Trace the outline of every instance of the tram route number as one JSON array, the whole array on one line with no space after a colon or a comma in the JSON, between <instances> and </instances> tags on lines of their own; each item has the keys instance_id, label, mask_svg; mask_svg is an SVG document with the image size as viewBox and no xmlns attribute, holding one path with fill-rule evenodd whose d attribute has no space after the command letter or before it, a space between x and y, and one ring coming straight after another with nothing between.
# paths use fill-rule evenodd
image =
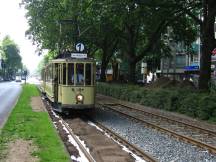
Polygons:
<instances>
[{"instance_id":1,"label":"tram route number","mask_svg":"<svg viewBox=\"0 0 216 162\"><path fill-rule=\"evenodd\" d=\"M81 52L85 51L84 50L84 44L80 43L77 43L76 46L76 51Z\"/></svg>"}]
</instances>

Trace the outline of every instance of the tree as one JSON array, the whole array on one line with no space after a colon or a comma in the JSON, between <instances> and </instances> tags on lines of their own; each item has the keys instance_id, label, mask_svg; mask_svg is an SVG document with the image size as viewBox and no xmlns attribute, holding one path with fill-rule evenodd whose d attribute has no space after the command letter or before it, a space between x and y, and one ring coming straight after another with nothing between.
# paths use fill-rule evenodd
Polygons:
<instances>
[{"instance_id":1,"label":"tree","mask_svg":"<svg viewBox=\"0 0 216 162\"><path fill-rule=\"evenodd\" d=\"M96 48L97 49L93 51L97 51L99 48L101 52L101 81L105 81L106 80L106 76L105 74L107 66L117 47L118 43L118 30L115 25L116 21L116 17L112 15L112 11L107 0L102 2L98 0L94 0L96 1L87 1L81 6L80 7L79 17L77 17L78 24L80 28L83 32L84 31L80 37L80 39L85 40L87 46L92 47L92 46Z\"/></svg>"},{"instance_id":2,"label":"tree","mask_svg":"<svg viewBox=\"0 0 216 162\"><path fill-rule=\"evenodd\" d=\"M156 4L161 1L156 1L147 3L147 5L143 5L142 3L138 3L135 1L126 0L128 1L115 2L117 3L121 3L121 7L118 8L115 13L119 18L120 25L119 25L121 33L120 35L121 39L121 46L122 50L121 50L128 59L129 65L129 79L131 82L135 82L135 76L136 64L144 58L152 55L156 51L155 49L162 47L160 43L164 44L161 39L161 35L166 32L167 27L170 26L175 29L173 34L180 39L178 40L183 40L191 43L191 42L195 40L194 28L192 25L188 25L186 29L183 24L189 24L188 17L181 17L181 20L177 19L183 13L177 13L171 9L158 8ZM187 33L193 33L189 35L182 36L182 32ZM162 57L159 54L158 57ZM185 21L187 23L182 23Z\"/></svg>"},{"instance_id":3,"label":"tree","mask_svg":"<svg viewBox=\"0 0 216 162\"><path fill-rule=\"evenodd\" d=\"M4 61L6 73L7 73L7 77L12 77L10 76L16 75L14 74L18 71L17 70L22 68L22 62L21 62L22 60L20 55L19 54L20 52L18 46L13 42L15 41L11 40L9 36L7 36L3 39L2 44L2 48L4 52L5 57Z\"/></svg>"},{"instance_id":4,"label":"tree","mask_svg":"<svg viewBox=\"0 0 216 162\"><path fill-rule=\"evenodd\" d=\"M179 3L172 0L165 1L157 0L153 1L149 0L141 1L121 0L117 1L111 0L106 0L102 1L96 0L93 1L89 0L84 1L74 0L64 0L66 1L52 0L40 1L23 0L23 3L28 11L27 16L30 27L27 33L36 43L41 44L40 47L52 50L56 49L56 45L58 42L60 48L67 49L71 49L77 41L81 41L86 44L89 53L93 54L97 51L101 51L101 76L102 80L105 80L105 70L111 58L116 51L120 51L120 54L127 58L129 65L129 78L131 82L135 82L135 74L136 64L144 58L157 52L156 48L163 47L163 40L161 40L161 36L166 30L167 26L170 26L174 28L174 34L180 36L177 38L191 41L195 39L193 34L182 36L182 31L185 33L193 33L194 29L190 22L189 17L184 15L182 10L178 9L178 4L184 5L183 3ZM58 32L59 24L55 23L60 20L66 20L64 22L70 22L70 24L61 25L61 34ZM166 5L170 5L167 9Z\"/></svg>"},{"instance_id":5,"label":"tree","mask_svg":"<svg viewBox=\"0 0 216 162\"><path fill-rule=\"evenodd\" d=\"M199 84L199 88L205 90L209 88L208 85L209 81L210 83L211 75L211 53L216 46L216 41L214 35L214 27L216 12L216 1L214 0L203 0L202 8L203 12L203 20L194 17L195 20L200 24L201 34L201 40L202 44L201 48L202 54L201 53L200 71ZM194 16L196 15L191 15Z\"/></svg>"},{"instance_id":6,"label":"tree","mask_svg":"<svg viewBox=\"0 0 216 162\"><path fill-rule=\"evenodd\" d=\"M216 44L216 41L214 37L214 25L216 14L216 1L214 0L191 0L187 1L183 0L176 1L170 0L166 0L168 1L161 1L156 4L154 4L155 7L159 7L164 9L165 10L168 8L172 10L177 14L181 16L186 16L191 18L196 24L196 25L200 27L200 31L201 45L202 43L201 50L200 70L199 85L199 89L204 90L208 90L211 77L211 51L215 48ZM148 1L137 0L137 3L144 5L152 6L153 4Z\"/></svg>"},{"instance_id":7,"label":"tree","mask_svg":"<svg viewBox=\"0 0 216 162\"><path fill-rule=\"evenodd\" d=\"M23 3L28 11L27 16L29 23L30 27L26 34L36 42L36 43L41 44L41 48L47 48L53 50L57 47L55 46L58 42L60 49L71 49L77 41L83 41L86 45L89 52L93 53L99 49L101 49L102 53L102 69L101 78L105 81L105 72L107 65L115 50L117 46L117 42L116 31L113 25L115 23L113 19L110 15L110 8L107 8L106 2L94 1L83 1L81 2L77 0L73 1L67 0L61 3L57 0L51 2L50 0L40 2L27 0L23 0ZM61 33L57 32L58 26L55 22L61 22Z\"/></svg>"},{"instance_id":8,"label":"tree","mask_svg":"<svg viewBox=\"0 0 216 162\"><path fill-rule=\"evenodd\" d=\"M3 76L4 66L4 61L5 57L4 59L5 55L5 54L0 44L0 76Z\"/></svg>"}]
</instances>

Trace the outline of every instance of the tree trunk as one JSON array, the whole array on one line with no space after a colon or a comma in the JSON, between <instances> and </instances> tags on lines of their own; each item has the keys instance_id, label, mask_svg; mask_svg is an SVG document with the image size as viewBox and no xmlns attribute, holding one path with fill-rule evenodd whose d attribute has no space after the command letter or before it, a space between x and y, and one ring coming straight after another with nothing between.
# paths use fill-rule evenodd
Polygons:
<instances>
[{"instance_id":1,"label":"tree trunk","mask_svg":"<svg viewBox=\"0 0 216 162\"><path fill-rule=\"evenodd\" d=\"M212 49L210 45L210 44L206 43L211 41L207 40L210 38L207 38L207 39L203 41L202 51L200 63L200 70L199 85L199 89L202 90L208 90L209 88L209 84L211 77L211 49Z\"/></svg>"},{"instance_id":2,"label":"tree trunk","mask_svg":"<svg viewBox=\"0 0 216 162\"><path fill-rule=\"evenodd\" d=\"M135 77L136 67L136 63L132 61L129 61L129 72L128 81L131 83L135 83L136 79Z\"/></svg>"},{"instance_id":3,"label":"tree trunk","mask_svg":"<svg viewBox=\"0 0 216 162\"><path fill-rule=\"evenodd\" d=\"M109 44L107 43L108 39L105 39L101 48L103 53L102 56L101 70L100 81L105 82L106 80L106 72L107 66L113 54L117 44L116 43L118 42L114 41L114 44Z\"/></svg>"},{"instance_id":4,"label":"tree trunk","mask_svg":"<svg viewBox=\"0 0 216 162\"><path fill-rule=\"evenodd\" d=\"M102 61L101 68L100 81L105 82L106 80L106 68L107 66L105 61Z\"/></svg>"},{"instance_id":5,"label":"tree trunk","mask_svg":"<svg viewBox=\"0 0 216 162\"><path fill-rule=\"evenodd\" d=\"M113 81L117 81L118 77L118 63L117 62L113 62L112 64L113 74Z\"/></svg>"},{"instance_id":6,"label":"tree trunk","mask_svg":"<svg viewBox=\"0 0 216 162\"><path fill-rule=\"evenodd\" d=\"M215 14L212 13L216 12L214 10L216 5L215 4L214 0L209 0L211 1L205 2L207 3L204 10L204 19L203 24L201 28L201 39L202 43L201 52L200 68L199 87L200 90L208 90L209 88L209 84L211 80L211 53L214 48L215 45L214 30Z\"/></svg>"}]
</instances>

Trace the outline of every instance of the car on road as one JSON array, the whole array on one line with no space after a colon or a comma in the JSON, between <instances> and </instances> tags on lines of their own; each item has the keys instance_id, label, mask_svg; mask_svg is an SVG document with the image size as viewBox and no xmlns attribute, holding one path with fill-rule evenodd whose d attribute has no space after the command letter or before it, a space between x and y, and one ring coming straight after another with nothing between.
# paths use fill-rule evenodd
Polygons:
<instances>
[{"instance_id":1,"label":"car on road","mask_svg":"<svg viewBox=\"0 0 216 162\"><path fill-rule=\"evenodd\" d=\"M16 81L17 82L21 82L21 76L16 76L15 82Z\"/></svg>"}]
</instances>

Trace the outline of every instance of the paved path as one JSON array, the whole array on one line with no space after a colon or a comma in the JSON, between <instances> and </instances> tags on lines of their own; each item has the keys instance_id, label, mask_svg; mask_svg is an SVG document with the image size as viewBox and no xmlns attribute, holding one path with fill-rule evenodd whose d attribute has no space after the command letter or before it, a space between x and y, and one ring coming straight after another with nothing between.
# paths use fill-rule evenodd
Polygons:
<instances>
[{"instance_id":1,"label":"paved path","mask_svg":"<svg viewBox=\"0 0 216 162\"><path fill-rule=\"evenodd\" d=\"M20 83L12 82L0 82L0 129L1 129L6 121L8 116L15 105L16 103L22 88L21 87Z\"/></svg>"}]
</instances>

